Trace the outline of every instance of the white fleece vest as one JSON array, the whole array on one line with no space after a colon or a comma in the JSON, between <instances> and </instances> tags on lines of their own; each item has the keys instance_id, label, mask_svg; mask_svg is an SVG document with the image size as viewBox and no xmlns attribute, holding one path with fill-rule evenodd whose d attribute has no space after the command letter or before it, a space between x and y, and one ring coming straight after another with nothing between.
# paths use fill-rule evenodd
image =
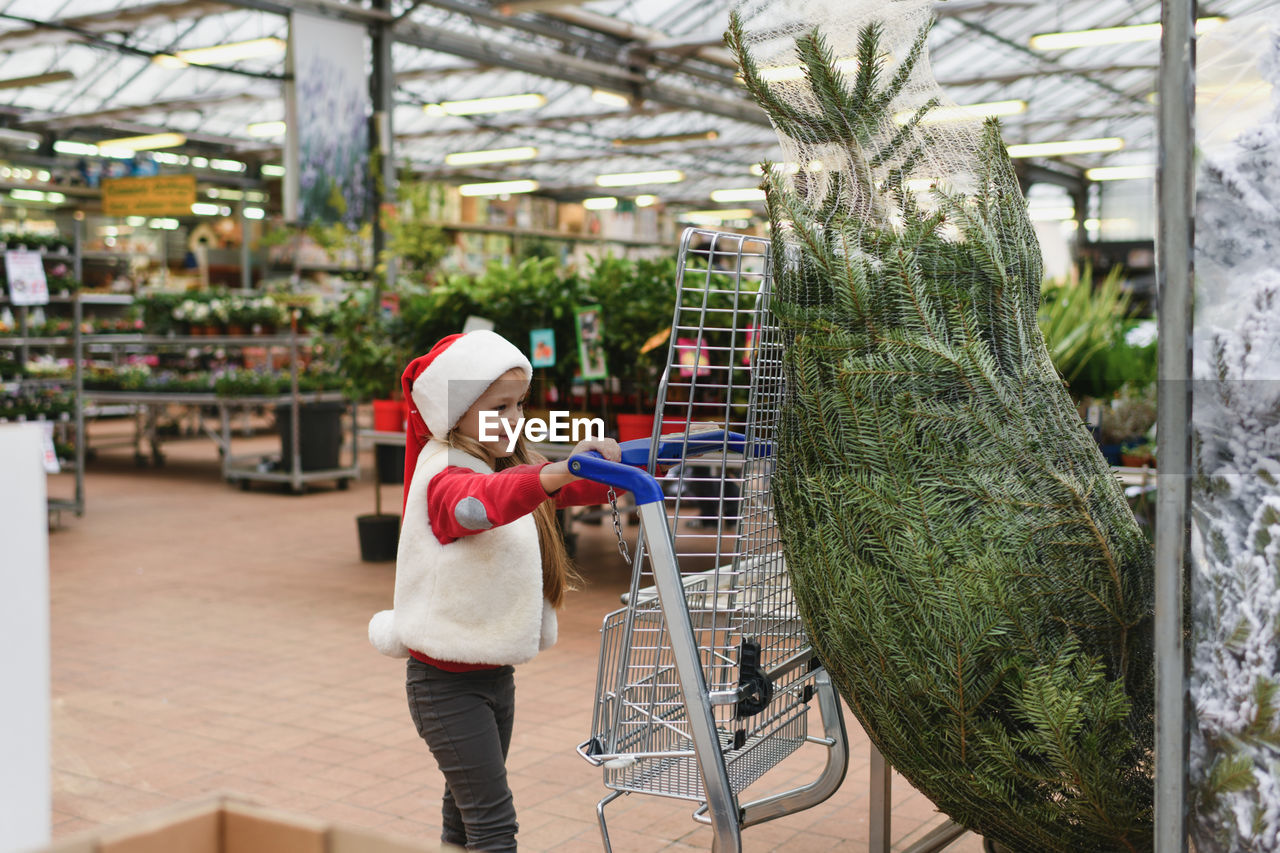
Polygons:
<instances>
[{"instance_id":1,"label":"white fleece vest","mask_svg":"<svg viewBox=\"0 0 1280 853\"><path fill-rule=\"evenodd\" d=\"M440 660L467 663L501 665L525 663L556 641L556 615L543 595L541 554L533 515L442 545L431 529L427 509L427 487L434 476L450 464L482 473L493 473L483 461L431 439L422 450L408 491L397 556L394 610L377 613L369 624L369 639L382 654L407 658L409 648Z\"/></svg>"}]
</instances>

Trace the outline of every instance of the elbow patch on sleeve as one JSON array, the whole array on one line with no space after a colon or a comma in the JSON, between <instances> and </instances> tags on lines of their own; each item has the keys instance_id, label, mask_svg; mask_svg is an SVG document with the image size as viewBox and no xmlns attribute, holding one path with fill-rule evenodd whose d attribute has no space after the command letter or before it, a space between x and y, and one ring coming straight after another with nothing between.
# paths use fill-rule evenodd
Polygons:
<instances>
[{"instance_id":1,"label":"elbow patch on sleeve","mask_svg":"<svg viewBox=\"0 0 1280 853\"><path fill-rule=\"evenodd\" d=\"M469 496L458 502L454 510L454 518L460 526L467 530L480 531L492 528L493 524L487 515L485 506L479 499Z\"/></svg>"}]
</instances>

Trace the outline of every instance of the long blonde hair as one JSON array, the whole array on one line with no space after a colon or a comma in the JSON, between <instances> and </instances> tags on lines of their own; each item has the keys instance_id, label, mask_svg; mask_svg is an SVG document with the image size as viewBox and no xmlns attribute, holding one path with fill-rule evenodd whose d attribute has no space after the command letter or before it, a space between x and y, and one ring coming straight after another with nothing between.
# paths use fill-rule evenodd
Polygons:
<instances>
[{"instance_id":1,"label":"long blonde hair","mask_svg":"<svg viewBox=\"0 0 1280 853\"><path fill-rule=\"evenodd\" d=\"M582 580L568 555L556 516L555 498L549 498L534 509L533 516L536 524L542 564L544 598L554 607L561 608L566 591L580 588ZM445 436L444 443L485 462L496 472L517 465L547 461L528 448L522 433L518 435L513 453L510 457L496 458L486 445L453 429Z\"/></svg>"}]
</instances>

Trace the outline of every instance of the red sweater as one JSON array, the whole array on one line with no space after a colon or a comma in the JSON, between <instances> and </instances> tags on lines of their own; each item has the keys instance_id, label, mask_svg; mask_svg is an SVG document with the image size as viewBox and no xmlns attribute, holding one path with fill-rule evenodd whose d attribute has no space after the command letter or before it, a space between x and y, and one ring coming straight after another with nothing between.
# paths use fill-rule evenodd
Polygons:
<instances>
[{"instance_id":1,"label":"red sweater","mask_svg":"<svg viewBox=\"0 0 1280 853\"><path fill-rule=\"evenodd\" d=\"M427 492L427 505L431 530L442 544L446 545L460 538L509 523L532 512L550 497L540 483L540 472L545 463L514 466L492 474L479 473L461 466L449 466L431 479ZM609 486L589 480L576 480L558 490L554 496L557 508L607 503ZM409 651L415 659L449 672L464 672L498 668L493 666L437 660L414 650Z\"/></svg>"}]
</instances>

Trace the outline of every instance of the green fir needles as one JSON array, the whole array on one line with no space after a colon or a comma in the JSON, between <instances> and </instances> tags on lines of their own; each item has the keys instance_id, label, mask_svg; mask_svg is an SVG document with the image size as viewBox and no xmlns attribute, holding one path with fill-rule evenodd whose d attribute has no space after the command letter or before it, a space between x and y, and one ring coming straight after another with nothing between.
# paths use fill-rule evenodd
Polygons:
<instances>
[{"instance_id":1,"label":"green fir needles","mask_svg":"<svg viewBox=\"0 0 1280 853\"><path fill-rule=\"evenodd\" d=\"M815 647L867 732L895 768L957 822L1019 851L1142 851L1152 845L1153 674L1151 649L1152 554L1117 484L1050 362L1036 319L1041 271L1039 248L997 124L931 122L938 99L921 96L917 65L924 53L927 25L894 60L874 22L858 29L856 70L842 73L817 28L794 43L806 78L788 90L770 81L752 59L741 21L735 15L727 38L751 93L773 119L787 153L799 152L799 168L771 168L764 179L774 232L775 310L784 335L787 394L778 441L774 501L793 587ZM808 156L821 156L823 169L804 168Z\"/></svg>"}]
</instances>

